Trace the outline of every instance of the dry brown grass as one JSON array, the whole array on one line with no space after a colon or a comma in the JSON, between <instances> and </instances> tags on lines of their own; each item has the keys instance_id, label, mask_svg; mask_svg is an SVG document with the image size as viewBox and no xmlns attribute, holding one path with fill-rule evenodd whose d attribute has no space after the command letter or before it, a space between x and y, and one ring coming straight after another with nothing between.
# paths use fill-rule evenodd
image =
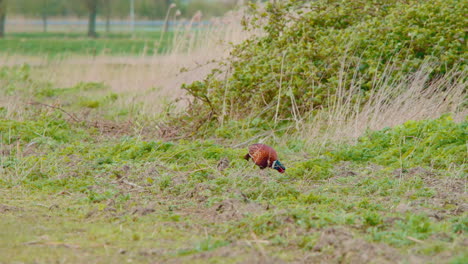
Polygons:
<instances>
[{"instance_id":1,"label":"dry brown grass","mask_svg":"<svg viewBox=\"0 0 468 264\"><path fill-rule=\"evenodd\" d=\"M167 54L151 56L111 56L107 55L89 56L74 56L61 59L49 59L42 57L0 55L0 66L26 63L32 65L32 78L51 82L57 87L71 87L80 82L101 82L107 84L113 92L122 94L117 104L141 103L143 113L159 115L167 102L186 96L180 85L203 79L217 64L212 61L228 57L231 43L236 44L246 39L252 34L262 34L258 32L245 32L240 25L242 12L228 14L222 18L215 20L212 27L203 31L191 26L176 28L175 49ZM468 113L468 109L462 106L465 99L467 72L449 72L434 82L429 82L431 64L427 63L415 74L393 81L388 77L398 70L387 64L387 76L374 80L374 91L362 108L350 98L355 98L359 90L356 79L348 88L343 85L339 88L337 99L330 108L313 117L305 118L294 115L298 127L302 133L301 137L312 142L327 142L331 140L354 140L368 129L376 130L401 124L409 120L418 120L437 117L445 113L453 113L455 120L461 121ZM3 105L10 105L9 109L15 105L14 97L1 99ZM344 65L342 71L354 71ZM183 106L186 101L181 99L178 106ZM189 69L182 73L180 69ZM193 22L200 18L194 17Z\"/></svg>"},{"instance_id":2,"label":"dry brown grass","mask_svg":"<svg viewBox=\"0 0 468 264\"><path fill-rule=\"evenodd\" d=\"M240 24L242 12L232 12L221 18L214 20L212 26L202 29L190 26L180 26L176 29L174 41L174 49L167 54L148 56L110 56L106 55L88 56L75 56L59 59L47 59L46 57L13 55L0 55L0 67L6 65L18 65L26 63L32 66L32 78L36 80L49 81L57 87L71 87L80 82L101 82L109 85L112 91L124 94L118 103L124 104L133 103L142 103L143 111L148 114L161 112L165 102L176 99L185 95L184 91L180 88L181 84L203 79L217 64L212 61L220 60L228 55L231 45L238 43L247 38L253 32L245 32ZM200 17L195 17L192 21L196 21Z\"/></svg>"},{"instance_id":3,"label":"dry brown grass","mask_svg":"<svg viewBox=\"0 0 468 264\"><path fill-rule=\"evenodd\" d=\"M359 98L357 86L345 87L339 87L338 95L330 108L311 118L303 124L302 137L312 143L317 142L325 143L332 141L353 141L363 134L368 129L377 130L398 125L410 120L417 120L437 118L446 113L451 113L455 121L461 121L467 116L468 112L466 105L467 96L466 92L467 82L467 71L450 71L436 80L430 80L431 66L429 63L422 66L416 73L391 81L390 75L394 69L388 69L387 76L374 80L374 88L365 104L359 103L363 98ZM357 104L352 98L357 98Z\"/></svg>"}]
</instances>

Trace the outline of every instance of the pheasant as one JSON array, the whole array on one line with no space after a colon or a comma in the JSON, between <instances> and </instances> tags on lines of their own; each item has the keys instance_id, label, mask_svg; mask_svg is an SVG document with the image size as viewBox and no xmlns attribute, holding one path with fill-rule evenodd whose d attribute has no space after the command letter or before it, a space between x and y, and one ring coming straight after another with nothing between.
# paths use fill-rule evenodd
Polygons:
<instances>
[{"instance_id":1,"label":"pheasant","mask_svg":"<svg viewBox=\"0 0 468 264\"><path fill-rule=\"evenodd\" d=\"M251 157L254 163L260 167L260 169L264 169L270 167L277 170L281 173L284 173L286 169L280 162L277 158L277 154L275 150L271 147L264 144L254 144L248 147L248 152L244 157L247 161Z\"/></svg>"}]
</instances>

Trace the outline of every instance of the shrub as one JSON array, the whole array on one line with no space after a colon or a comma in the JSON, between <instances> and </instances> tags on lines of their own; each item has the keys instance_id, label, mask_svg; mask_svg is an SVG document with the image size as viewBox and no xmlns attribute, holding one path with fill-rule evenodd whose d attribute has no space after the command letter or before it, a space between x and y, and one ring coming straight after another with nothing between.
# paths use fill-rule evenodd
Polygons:
<instances>
[{"instance_id":1,"label":"shrub","mask_svg":"<svg viewBox=\"0 0 468 264\"><path fill-rule=\"evenodd\" d=\"M464 51L466 35L464 28L464 11L467 4L457 0L415 1L384 1L362 0L356 1L320 0L308 2L292 0L274 4L267 4L265 10L254 8L252 20L246 24L258 25L263 20L265 35L251 38L234 48L229 62L215 70L203 81L198 81L182 87L195 98L189 115L201 119L222 120L243 118L250 115L260 117L266 120L282 120L309 113L313 110L326 107L338 96L336 92L339 87L359 87L357 94L365 100L370 90L378 88L373 83L382 78L393 78L399 75L412 73L429 61L434 64L432 74L433 78L455 67L460 71L464 69L467 55ZM225 80L221 80L220 76L225 76L224 69L229 69L230 76Z\"/></svg>"},{"instance_id":2,"label":"shrub","mask_svg":"<svg viewBox=\"0 0 468 264\"><path fill-rule=\"evenodd\" d=\"M377 131L370 131L360 138L355 146L348 146L343 150L335 152L337 158L340 159L358 161L371 161L383 165L388 165L408 167L415 166L432 166L436 168L447 168L452 165L461 166L468 160L467 147L466 143L468 139L468 119L460 123L455 123L449 115L446 115L434 120L408 121L402 125Z\"/></svg>"}]
</instances>

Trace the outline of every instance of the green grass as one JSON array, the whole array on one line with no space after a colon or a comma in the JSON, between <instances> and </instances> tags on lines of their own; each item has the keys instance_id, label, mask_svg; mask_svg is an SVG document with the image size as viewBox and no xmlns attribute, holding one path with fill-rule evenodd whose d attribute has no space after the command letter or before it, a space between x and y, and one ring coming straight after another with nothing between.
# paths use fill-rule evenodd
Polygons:
<instances>
[{"instance_id":1,"label":"green grass","mask_svg":"<svg viewBox=\"0 0 468 264\"><path fill-rule=\"evenodd\" d=\"M232 147L272 128L265 122L257 118L248 123L229 121L222 127L211 128L212 137L171 140L160 136L155 128L167 119L143 115L137 105L117 104L117 100L129 94L115 94L105 83L81 82L69 87L57 87L52 83L34 80L28 65L0 68L0 97L14 98L17 106L0 105L0 226L0 259L5 262L46 263L54 262L81 263L126 262L247 263L291 261L313 263L328 262L363 263L371 261L384 262L465 263L468 215L465 209L467 172L467 120L457 123L448 115L433 120L411 121L396 127L366 133L354 144L309 145L292 133L277 132L274 137L265 137L267 143L274 146L287 169L284 175L270 169L262 170L241 158L247 150L245 145ZM220 159L229 159L229 167L220 172L217 167ZM42 104L27 104L31 100Z\"/></svg>"},{"instance_id":2,"label":"green grass","mask_svg":"<svg viewBox=\"0 0 468 264\"><path fill-rule=\"evenodd\" d=\"M464 250L462 241L466 236L467 215L456 202L467 192L461 184L467 179L457 169L419 164L425 168L395 174L393 166L370 167L367 161L345 161L342 150L369 153L362 145L336 147L319 152L309 147L301 150L316 154L317 158L308 161L286 144L277 147L288 170L284 175L272 170L261 171L241 158L246 148L234 149L212 141L180 141L146 140L129 130L125 135L104 134L86 124L66 121L66 115L60 111L38 114L37 108L23 114L24 121L1 118L0 125L2 155L0 159L1 223L4 227L0 242L4 261L45 262L65 258L69 262L125 261L130 258L137 262L145 262L153 259L208 262L251 261L257 258L299 260L313 249L322 258L353 260L350 255L342 255L347 249L346 243L358 243L363 253L393 261L408 259L410 255L422 259L429 257L442 262L448 261L444 255L461 256ZM445 117L434 121L426 121L410 124L422 128L433 123L440 124L439 130L466 126L466 121L457 125ZM221 172L215 168L222 157L231 160L229 168ZM380 250L370 250L368 245L378 242L382 252L397 250L394 256L381 255ZM451 167L463 167L465 162L451 159L448 151L446 159L453 162ZM404 133L406 125L380 133ZM383 144L381 137L369 137L362 141ZM337 242L326 242L326 234L330 234ZM429 146L417 145L424 154ZM381 152L372 154L379 158Z\"/></svg>"},{"instance_id":3,"label":"green grass","mask_svg":"<svg viewBox=\"0 0 468 264\"><path fill-rule=\"evenodd\" d=\"M355 146L351 146L348 150L344 150L340 154L345 160L362 161L371 161L378 164L405 169L418 166L429 166L437 168L450 168L454 163L465 168L468 157L466 146L468 139L468 124L466 121L459 124L455 123L449 115L447 115L435 120L429 120L421 122L409 121L402 125L394 128L388 128L381 131L370 131L359 139L359 143Z\"/></svg>"},{"instance_id":4,"label":"green grass","mask_svg":"<svg viewBox=\"0 0 468 264\"><path fill-rule=\"evenodd\" d=\"M168 32L163 38L160 44L161 36L161 32L152 32L148 33L142 32L138 32L133 36L127 33L118 33L100 34L98 39L93 39L87 38L84 34L74 33L10 33L4 39L0 39L0 52L7 54L36 55L61 56L62 55L98 55L102 54L111 55L151 55L167 51L171 48L174 32Z\"/></svg>"}]
</instances>

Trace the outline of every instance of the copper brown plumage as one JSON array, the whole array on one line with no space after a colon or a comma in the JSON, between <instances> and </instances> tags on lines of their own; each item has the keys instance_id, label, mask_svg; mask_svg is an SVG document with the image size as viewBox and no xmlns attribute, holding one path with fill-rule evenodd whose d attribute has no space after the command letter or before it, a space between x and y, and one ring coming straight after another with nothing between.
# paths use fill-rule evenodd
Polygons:
<instances>
[{"instance_id":1,"label":"copper brown plumage","mask_svg":"<svg viewBox=\"0 0 468 264\"><path fill-rule=\"evenodd\" d=\"M264 168L270 167L277 170L281 173L285 172L285 167L279 162L276 151L271 147L264 144L254 144L248 147L248 153L244 157L247 161L251 157L256 165L257 165L262 169L266 169Z\"/></svg>"}]
</instances>

